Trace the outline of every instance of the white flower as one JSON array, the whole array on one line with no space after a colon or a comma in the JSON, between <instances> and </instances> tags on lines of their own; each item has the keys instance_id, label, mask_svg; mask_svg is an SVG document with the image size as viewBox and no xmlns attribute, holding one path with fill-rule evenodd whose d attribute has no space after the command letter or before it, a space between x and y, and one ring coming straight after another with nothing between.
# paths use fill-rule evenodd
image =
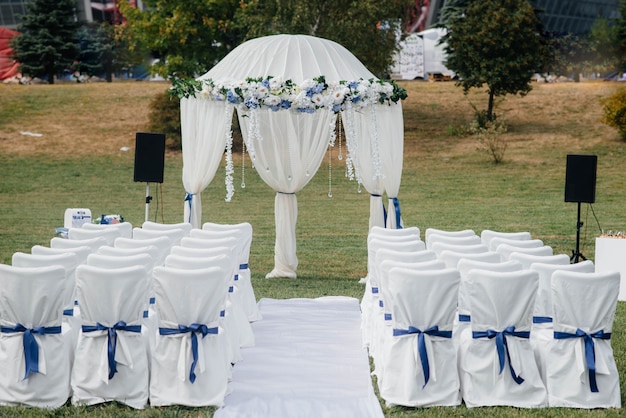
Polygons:
<instances>
[{"instance_id":1,"label":"white flower","mask_svg":"<svg viewBox=\"0 0 626 418\"><path fill-rule=\"evenodd\" d=\"M311 100L316 106L320 107L324 106L325 100L324 96L323 95L318 93L319 94L314 94L311 99Z\"/></svg>"},{"instance_id":2,"label":"white flower","mask_svg":"<svg viewBox=\"0 0 626 418\"><path fill-rule=\"evenodd\" d=\"M283 85L283 81L282 77L274 77L269 80L270 88L272 90L278 90L282 89Z\"/></svg>"},{"instance_id":3,"label":"white flower","mask_svg":"<svg viewBox=\"0 0 626 418\"><path fill-rule=\"evenodd\" d=\"M280 105L281 102L281 98L279 96L273 95L269 95L264 99L263 103L269 106L276 106Z\"/></svg>"},{"instance_id":4,"label":"white flower","mask_svg":"<svg viewBox=\"0 0 626 418\"><path fill-rule=\"evenodd\" d=\"M340 87L336 89L335 89L331 95L333 102L333 104L340 104L344 101L345 97L349 92L350 90L346 87Z\"/></svg>"}]
</instances>

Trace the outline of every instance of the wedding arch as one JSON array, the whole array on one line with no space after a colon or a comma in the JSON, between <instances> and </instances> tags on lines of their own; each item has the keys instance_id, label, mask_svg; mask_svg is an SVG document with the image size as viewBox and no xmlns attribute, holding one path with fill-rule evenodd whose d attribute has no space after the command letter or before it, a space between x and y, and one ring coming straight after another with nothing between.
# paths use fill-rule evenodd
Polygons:
<instances>
[{"instance_id":1,"label":"wedding arch","mask_svg":"<svg viewBox=\"0 0 626 418\"><path fill-rule=\"evenodd\" d=\"M275 267L266 277L295 277L298 263L296 252L297 193L312 179L320 166L327 148L334 145L336 120L339 116L343 123L348 151L346 162L349 176L363 185L370 194L370 226L403 227L398 197L403 161L403 122L401 102L407 92L392 82L377 79L359 60L344 47L330 40L304 35L275 35L250 40L238 46L208 72L195 80L177 80L171 90L181 98L181 122L183 165L183 184L187 193L185 201L185 221L196 227L201 227L201 193L213 179L226 149L226 200L230 201L234 193L233 178L231 120L236 109L245 145L259 175L275 192ZM388 198L389 217L387 216L383 200L384 193Z\"/></svg>"}]
</instances>

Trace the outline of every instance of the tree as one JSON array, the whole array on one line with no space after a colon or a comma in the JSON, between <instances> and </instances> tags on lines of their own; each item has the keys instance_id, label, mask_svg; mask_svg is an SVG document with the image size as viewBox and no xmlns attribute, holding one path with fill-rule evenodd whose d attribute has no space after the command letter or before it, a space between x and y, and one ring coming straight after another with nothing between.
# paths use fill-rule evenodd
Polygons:
<instances>
[{"instance_id":1,"label":"tree","mask_svg":"<svg viewBox=\"0 0 626 418\"><path fill-rule=\"evenodd\" d=\"M533 74L541 70L548 53L547 43L541 35L542 25L531 5L525 0L472 0L463 14L451 18L448 25L449 32L445 38L447 58L446 66L460 76L457 84L463 87L464 93L468 93L471 88L482 88L485 84L488 89L489 99L486 114L487 120L492 121L494 117L493 110L495 97L509 94L525 96L532 88L530 82Z\"/></svg>"},{"instance_id":2,"label":"tree","mask_svg":"<svg viewBox=\"0 0 626 418\"><path fill-rule=\"evenodd\" d=\"M207 0L190 2L182 0L143 0L146 9L142 11L131 6L126 2L118 2L120 10L127 20L127 32L131 49L146 48L160 61L153 66L152 71L166 77L193 77L205 72L241 42L243 37L233 22L234 15L239 7L239 0Z\"/></svg>"},{"instance_id":3,"label":"tree","mask_svg":"<svg viewBox=\"0 0 626 418\"><path fill-rule=\"evenodd\" d=\"M283 33L312 35L332 40L342 45L352 52L368 69L381 78L387 76L401 31L402 19L414 4L413 0L389 0L385 1L373 0L337 0L332 2L325 0L250 0L243 2L237 20L247 39L263 36Z\"/></svg>"},{"instance_id":4,"label":"tree","mask_svg":"<svg viewBox=\"0 0 626 418\"><path fill-rule=\"evenodd\" d=\"M78 55L77 32L79 25L76 18L74 0L34 0L26 3L27 12L18 28L21 34L14 38L12 45L15 54L15 58L21 65L21 73L36 77L47 77L49 83L54 83L54 76L59 72L70 67Z\"/></svg>"}]
</instances>

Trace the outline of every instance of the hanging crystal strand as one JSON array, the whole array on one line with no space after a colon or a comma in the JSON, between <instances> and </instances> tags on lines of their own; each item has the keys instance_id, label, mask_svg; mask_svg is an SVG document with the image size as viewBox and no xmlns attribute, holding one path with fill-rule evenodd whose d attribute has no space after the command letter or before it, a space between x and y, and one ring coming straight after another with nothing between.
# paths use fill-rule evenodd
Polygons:
<instances>
[{"instance_id":1,"label":"hanging crystal strand","mask_svg":"<svg viewBox=\"0 0 626 418\"><path fill-rule=\"evenodd\" d=\"M245 140L244 142L242 138L242 158L241 183L241 187L242 189L246 187L245 180L245 155L246 149Z\"/></svg>"},{"instance_id":2,"label":"hanging crystal strand","mask_svg":"<svg viewBox=\"0 0 626 418\"><path fill-rule=\"evenodd\" d=\"M331 117L331 119L328 126L329 130L329 144L332 148L333 147L335 146L336 136L336 124L338 117L337 118L337 113L330 111Z\"/></svg>"},{"instance_id":3,"label":"hanging crystal strand","mask_svg":"<svg viewBox=\"0 0 626 418\"><path fill-rule=\"evenodd\" d=\"M232 144L233 140L232 135L232 125L229 124L226 130L226 168L225 166L226 174L225 180L226 188L226 196L225 201L230 202L234 193L233 176L234 170L232 154ZM224 106L225 111L224 116L228 121L229 117L232 123L233 107L229 105Z\"/></svg>"},{"instance_id":4,"label":"hanging crystal strand","mask_svg":"<svg viewBox=\"0 0 626 418\"><path fill-rule=\"evenodd\" d=\"M342 130L343 126L342 125L342 121L341 117L338 117L337 120L338 143L338 160L343 160L342 143Z\"/></svg>"},{"instance_id":5,"label":"hanging crystal strand","mask_svg":"<svg viewBox=\"0 0 626 418\"><path fill-rule=\"evenodd\" d=\"M328 172L329 176L328 181L328 197L331 198L333 197L332 190L332 149L330 145L329 144L328 151Z\"/></svg>"},{"instance_id":6,"label":"hanging crystal strand","mask_svg":"<svg viewBox=\"0 0 626 418\"><path fill-rule=\"evenodd\" d=\"M381 173L381 161L377 128L376 109L374 104L370 104L370 137L372 153L372 157L374 165L374 175L373 179L376 180L379 178L383 177Z\"/></svg>"}]
</instances>

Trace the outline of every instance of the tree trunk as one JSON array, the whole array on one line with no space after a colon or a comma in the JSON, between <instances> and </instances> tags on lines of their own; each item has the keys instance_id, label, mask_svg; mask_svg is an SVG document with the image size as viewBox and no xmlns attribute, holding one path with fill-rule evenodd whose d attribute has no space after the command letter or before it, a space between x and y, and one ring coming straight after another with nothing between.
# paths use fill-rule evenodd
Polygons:
<instances>
[{"instance_id":1,"label":"tree trunk","mask_svg":"<svg viewBox=\"0 0 626 418\"><path fill-rule=\"evenodd\" d=\"M490 89L489 92L489 100L488 104L487 117L491 123L494 119L493 115L494 99L494 93L492 89Z\"/></svg>"}]
</instances>

